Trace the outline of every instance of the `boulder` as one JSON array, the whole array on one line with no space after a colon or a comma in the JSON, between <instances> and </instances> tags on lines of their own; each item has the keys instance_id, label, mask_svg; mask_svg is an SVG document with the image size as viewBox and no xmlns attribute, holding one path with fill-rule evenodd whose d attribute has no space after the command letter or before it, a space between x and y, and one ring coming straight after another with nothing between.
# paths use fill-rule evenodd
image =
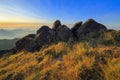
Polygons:
<instances>
[{"instance_id":1,"label":"boulder","mask_svg":"<svg viewBox=\"0 0 120 80\"><path fill-rule=\"evenodd\" d=\"M90 36L95 37L96 38L100 36L99 34L104 34L100 32L108 31L107 30L107 28L103 25L97 22L92 19L90 19L87 21L80 27L79 28L77 31L77 37L80 39Z\"/></svg>"},{"instance_id":2,"label":"boulder","mask_svg":"<svg viewBox=\"0 0 120 80\"><path fill-rule=\"evenodd\" d=\"M73 34L71 30L65 25L64 25L60 26L60 27L56 29L57 39L59 41L65 41L65 42L73 39Z\"/></svg>"},{"instance_id":3,"label":"boulder","mask_svg":"<svg viewBox=\"0 0 120 80\"><path fill-rule=\"evenodd\" d=\"M47 32L49 32L51 29L47 26L43 25L45 26L40 26L42 27L38 30L37 30L36 34L39 34L46 31Z\"/></svg>"},{"instance_id":4,"label":"boulder","mask_svg":"<svg viewBox=\"0 0 120 80\"><path fill-rule=\"evenodd\" d=\"M71 29L72 32L75 37L77 37L77 30L81 27L82 23L83 22L78 22L76 23L75 23L73 27Z\"/></svg>"},{"instance_id":5,"label":"boulder","mask_svg":"<svg viewBox=\"0 0 120 80\"><path fill-rule=\"evenodd\" d=\"M56 42L55 38L56 39L55 31L51 29L47 26L42 26L37 32L36 37L35 35L35 40L40 47L45 46L43 45L48 45Z\"/></svg>"},{"instance_id":6,"label":"boulder","mask_svg":"<svg viewBox=\"0 0 120 80\"><path fill-rule=\"evenodd\" d=\"M24 50L28 51L33 52L37 50L38 50L38 48L37 44L34 39L35 35L34 34L30 34L20 39L16 42L16 47L18 51Z\"/></svg>"},{"instance_id":7,"label":"boulder","mask_svg":"<svg viewBox=\"0 0 120 80\"><path fill-rule=\"evenodd\" d=\"M53 25L52 29L55 30L59 27L61 26L61 24L60 20L56 20L53 24Z\"/></svg>"}]
</instances>

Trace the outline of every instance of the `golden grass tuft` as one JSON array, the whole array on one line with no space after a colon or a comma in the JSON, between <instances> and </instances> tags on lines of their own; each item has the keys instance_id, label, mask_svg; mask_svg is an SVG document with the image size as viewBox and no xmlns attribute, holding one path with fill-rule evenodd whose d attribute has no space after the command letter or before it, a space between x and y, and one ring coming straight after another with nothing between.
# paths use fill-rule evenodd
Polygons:
<instances>
[{"instance_id":1,"label":"golden grass tuft","mask_svg":"<svg viewBox=\"0 0 120 80\"><path fill-rule=\"evenodd\" d=\"M95 80L120 80L120 57L116 57L112 56L113 57L108 56L104 56L104 54L109 54L110 50L112 53L111 54L118 55L120 50L120 48L119 47L111 46L98 46L94 48L90 46L90 44L85 42L81 42L70 45L70 44L62 42L58 42L60 43L54 44L46 48L44 48L38 52L32 53L27 52L23 51L19 53L14 54L7 57L2 57L0 60L0 80L23 80L88 80L88 78ZM116 50L116 54L112 52L115 52ZM105 61L107 63L102 63Z\"/></svg>"}]
</instances>

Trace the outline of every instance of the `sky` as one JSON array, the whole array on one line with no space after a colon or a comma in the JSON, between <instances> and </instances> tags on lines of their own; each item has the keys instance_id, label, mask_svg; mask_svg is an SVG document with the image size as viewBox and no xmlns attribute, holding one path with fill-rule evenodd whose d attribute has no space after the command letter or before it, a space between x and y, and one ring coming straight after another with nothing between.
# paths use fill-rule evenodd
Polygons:
<instances>
[{"instance_id":1,"label":"sky","mask_svg":"<svg viewBox=\"0 0 120 80\"><path fill-rule=\"evenodd\" d=\"M57 19L61 20L64 24L65 23L71 24L79 21L85 21L90 18L92 18L97 21L105 25L109 28L116 29L120 29L120 0L0 0L0 22L5 23L51 23L55 21Z\"/></svg>"}]
</instances>

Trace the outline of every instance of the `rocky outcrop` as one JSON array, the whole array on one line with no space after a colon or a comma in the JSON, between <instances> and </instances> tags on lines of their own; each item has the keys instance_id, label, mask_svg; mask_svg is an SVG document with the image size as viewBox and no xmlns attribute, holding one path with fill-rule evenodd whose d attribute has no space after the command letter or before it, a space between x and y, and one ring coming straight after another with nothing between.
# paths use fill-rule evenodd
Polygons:
<instances>
[{"instance_id":1,"label":"rocky outcrop","mask_svg":"<svg viewBox=\"0 0 120 80\"><path fill-rule=\"evenodd\" d=\"M42 26L37 32L36 37L35 35L35 40L40 47L45 46L43 45L48 45L56 42L56 38L55 31L51 29L47 26Z\"/></svg>"},{"instance_id":2,"label":"rocky outcrop","mask_svg":"<svg viewBox=\"0 0 120 80\"><path fill-rule=\"evenodd\" d=\"M55 30L59 27L61 26L61 24L60 20L56 20L53 24L53 25L52 29Z\"/></svg>"},{"instance_id":3,"label":"rocky outcrop","mask_svg":"<svg viewBox=\"0 0 120 80\"><path fill-rule=\"evenodd\" d=\"M20 39L16 42L17 51L25 50L31 52L33 52L39 50L42 46L47 45L51 45L49 44L55 43L56 39L55 41L56 38L55 31L51 29L47 26L43 26L38 30L37 30L36 34L30 34Z\"/></svg>"},{"instance_id":4,"label":"rocky outcrop","mask_svg":"<svg viewBox=\"0 0 120 80\"><path fill-rule=\"evenodd\" d=\"M103 34L99 32L102 32L107 31L107 28L103 25L99 23L98 23L92 19L90 19L83 24L81 26L77 31L77 36L80 40L81 39L85 37L88 37L90 35L93 37L99 37L99 35L97 33Z\"/></svg>"},{"instance_id":5,"label":"rocky outcrop","mask_svg":"<svg viewBox=\"0 0 120 80\"><path fill-rule=\"evenodd\" d=\"M73 39L73 34L71 30L65 25L63 25L59 27L56 29L57 40L60 41L68 41Z\"/></svg>"},{"instance_id":6,"label":"rocky outcrop","mask_svg":"<svg viewBox=\"0 0 120 80\"><path fill-rule=\"evenodd\" d=\"M54 24L54 26L51 30L50 27L46 26L42 26L39 30L37 30L36 34L30 34L22 38L16 42L16 46L18 51L23 50L24 50L28 51L33 52L40 49L42 46L49 45L53 43L55 43L59 41L68 41L72 39L73 39L73 34L71 30L65 25L61 25L61 22L58 20L56 20Z\"/></svg>"},{"instance_id":7,"label":"rocky outcrop","mask_svg":"<svg viewBox=\"0 0 120 80\"><path fill-rule=\"evenodd\" d=\"M85 40L86 37L90 39L89 35L90 36L92 37L90 38L97 38L100 36L97 34L104 34L100 32L107 31L107 28L103 25L97 22L92 19L88 19L90 20L86 21L83 25L82 22L79 22L75 23L75 24L71 30L65 25L61 25L61 22L58 20L55 21L53 25L52 30L50 27L46 26L40 26L42 27L38 30L37 30L36 34L30 34L20 39L16 42L16 49L4 51L2 51L2 53L7 52L13 52L11 53L18 51L16 52L23 50L29 51L32 52L39 50L42 46L48 45L61 41L66 42L72 40Z\"/></svg>"},{"instance_id":8,"label":"rocky outcrop","mask_svg":"<svg viewBox=\"0 0 120 80\"><path fill-rule=\"evenodd\" d=\"M72 32L75 37L77 37L77 30L81 27L82 23L83 22L78 22L76 23L75 23L73 27L71 29Z\"/></svg>"},{"instance_id":9,"label":"rocky outcrop","mask_svg":"<svg viewBox=\"0 0 120 80\"><path fill-rule=\"evenodd\" d=\"M47 26L41 26L41 28L39 28L36 32L36 34L39 34L46 31L49 32L51 29Z\"/></svg>"},{"instance_id":10,"label":"rocky outcrop","mask_svg":"<svg viewBox=\"0 0 120 80\"><path fill-rule=\"evenodd\" d=\"M17 51L24 50L32 52L36 51L38 48L38 46L34 39L35 35L34 34L30 34L22 38L16 42Z\"/></svg>"}]
</instances>

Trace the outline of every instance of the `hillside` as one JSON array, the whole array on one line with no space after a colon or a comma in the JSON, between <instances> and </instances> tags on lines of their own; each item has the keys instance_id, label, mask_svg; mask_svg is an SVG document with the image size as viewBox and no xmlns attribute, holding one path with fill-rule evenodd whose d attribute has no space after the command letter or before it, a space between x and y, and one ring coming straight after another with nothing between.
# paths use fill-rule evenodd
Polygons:
<instances>
[{"instance_id":1,"label":"hillside","mask_svg":"<svg viewBox=\"0 0 120 80\"><path fill-rule=\"evenodd\" d=\"M92 19L90 19L85 22L78 22L74 24L73 28L69 29L66 25L62 25L60 21L58 20L57 20L53 23L53 27L51 28L47 26L41 26L39 30L36 31L36 34L29 34L24 37L23 37L16 42L16 46L9 50L1 51L0 60L0 80L120 80L120 31L111 30L107 29L107 27L102 24L99 23Z\"/></svg>"},{"instance_id":2,"label":"hillside","mask_svg":"<svg viewBox=\"0 0 120 80\"><path fill-rule=\"evenodd\" d=\"M72 44L60 42L57 44L52 45L49 47L44 47L38 52L31 53L29 52L23 51L13 55L9 55L5 56L0 59L0 80L120 80L120 56L119 51L120 53L120 47L111 46L107 46L99 45L98 47L94 48L88 43L80 43L82 42Z\"/></svg>"}]
</instances>

